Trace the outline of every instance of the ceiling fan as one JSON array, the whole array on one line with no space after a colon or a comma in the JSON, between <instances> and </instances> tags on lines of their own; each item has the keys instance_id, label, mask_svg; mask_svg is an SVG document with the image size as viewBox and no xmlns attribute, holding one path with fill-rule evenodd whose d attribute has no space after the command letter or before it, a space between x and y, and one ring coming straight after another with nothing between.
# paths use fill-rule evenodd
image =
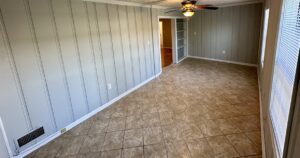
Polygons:
<instances>
[{"instance_id":1,"label":"ceiling fan","mask_svg":"<svg viewBox=\"0 0 300 158\"><path fill-rule=\"evenodd\" d=\"M175 12L173 11L178 11L182 12L184 16L189 17L193 16L196 11L199 11L204 9L211 10L217 10L218 8L218 7L211 5L197 5L197 0L186 0L181 3L182 7L178 9L175 9L167 11L166 13Z\"/></svg>"},{"instance_id":2,"label":"ceiling fan","mask_svg":"<svg viewBox=\"0 0 300 158\"><path fill-rule=\"evenodd\" d=\"M180 8L173 9L166 12L164 13L177 12L175 11L180 12L182 12L184 16L189 17L193 16L196 11L199 11L204 9L211 10L217 10L218 8L218 7L211 5L197 5L197 0L183 0L185 1L181 2L182 7ZM155 0L153 1L152 1L148 3L145 4L152 4L159 3L167 0Z\"/></svg>"}]
</instances>

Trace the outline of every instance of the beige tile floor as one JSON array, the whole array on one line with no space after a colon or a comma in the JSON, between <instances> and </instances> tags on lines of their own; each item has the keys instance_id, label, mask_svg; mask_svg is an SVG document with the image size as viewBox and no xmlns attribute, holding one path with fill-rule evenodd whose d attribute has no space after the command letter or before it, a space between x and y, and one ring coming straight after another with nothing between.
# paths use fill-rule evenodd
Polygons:
<instances>
[{"instance_id":1,"label":"beige tile floor","mask_svg":"<svg viewBox=\"0 0 300 158\"><path fill-rule=\"evenodd\" d=\"M200 60L196 59L188 59L177 65L172 65L164 69L162 75L157 79L142 87L96 115L30 155L27 157L42 158L62 157L79 158L190 158L217 158L246 157L259 158L261 154L258 90L256 69L248 67Z\"/></svg>"}]
</instances>

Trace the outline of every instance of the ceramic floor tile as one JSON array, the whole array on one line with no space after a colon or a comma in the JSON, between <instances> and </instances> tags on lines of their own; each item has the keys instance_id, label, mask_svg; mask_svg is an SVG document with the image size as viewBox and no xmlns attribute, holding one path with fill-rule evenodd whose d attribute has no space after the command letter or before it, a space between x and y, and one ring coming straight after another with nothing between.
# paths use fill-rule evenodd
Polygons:
<instances>
[{"instance_id":1,"label":"ceramic floor tile","mask_svg":"<svg viewBox=\"0 0 300 158\"><path fill-rule=\"evenodd\" d=\"M101 152L90 152L92 153L88 153L84 154L84 158L100 158L101 156Z\"/></svg>"},{"instance_id":2,"label":"ceramic floor tile","mask_svg":"<svg viewBox=\"0 0 300 158\"><path fill-rule=\"evenodd\" d=\"M155 144L163 142L163 135L161 127L147 127L149 128L145 128L143 129L144 145L148 145Z\"/></svg>"},{"instance_id":3,"label":"ceramic floor tile","mask_svg":"<svg viewBox=\"0 0 300 158\"><path fill-rule=\"evenodd\" d=\"M179 130L177 129L175 125L168 125L166 126L162 126L163 135L165 140L170 141L176 141L183 140L183 137Z\"/></svg>"},{"instance_id":4,"label":"ceramic floor tile","mask_svg":"<svg viewBox=\"0 0 300 158\"><path fill-rule=\"evenodd\" d=\"M173 114L174 116L173 112L165 111L163 112L159 112L160 124L161 125L167 125L172 124L174 123Z\"/></svg>"},{"instance_id":5,"label":"ceramic floor tile","mask_svg":"<svg viewBox=\"0 0 300 158\"><path fill-rule=\"evenodd\" d=\"M213 150L214 154L215 157L220 158L226 158L239 157L239 155L232 145L230 143L225 136L218 136L214 137L208 137L207 140L209 144Z\"/></svg>"},{"instance_id":6,"label":"ceramic floor tile","mask_svg":"<svg viewBox=\"0 0 300 158\"><path fill-rule=\"evenodd\" d=\"M161 144L157 144L153 145L144 146L144 158L167 158L167 151L165 146L162 142Z\"/></svg>"},{"instance_id":7,"label":"ceramic floor tile","mask_svg":"<svg viewBox=\"0 0 300 158\"><path fill-rule=\"evenodd\" d=\"M68 142L65 138L61 137L59 137L59 138L51 142L35 152L36 153L31 153L33 154L28 156L28 157L33 158L38 158L42 157L49 158L54 158L62 147L64 146L64 144Z\"/></svg>"},{"instance_id":8,"label":"ceramic floor tile","mask_svg":"<svg viewBox=\"0 0 300 158\"><path fill-rule=\"evenodd\" d=\"M103 121L102 119L100 120L94 121L94 122L88 133L91 134L95 134L104 133L106 132L109 121L108 119L104 119Z\"/></svg>"},{"instance_id":9,"label":"ceramic floor tile","mask_svg":"<svg viewBox=\"0 0 300 158\"><path fill-rule=\"evenodd\" d=\"M136 105L133 105L129 107L128 106L127 112L127 116L138 115L142 115L143 112L141 107L135 104Z\"/></svg>"},{"instance_id":10,"label":"ceramic floor tile","mask_svg":"<svg viewBox=\"0 0 300 158\"><path fill-rule=\"evenodd\" d=\"M156 111L156 113L152 113L144 114L143 117L143 123L144 127L146 127L159 126L160 124L159 115Z\"/></svg>"},{"instance_id":11,"label":"ceramic floor tile","mask_svg":"<svg viewBox=\"0 0 300 158\"><path fill-rule=\"evenodd\" d=\"M143 147L137 147L135 148L131 148L123 149L122 154L122 158L143 158Z\"/></svg>"},{"instance_id":12,"label":"ceramic floor tile","mask_svg":"<svg viewBox=\"0 0 300 158\"><path fill-rule=\"evenodd\" d=\"M86 158L85 154L76 154L75 155L71 155L59 156L54 157L56 158Z\"/></svg>"},{"instance_id":13,"label":"ceramic floor tile","mask_svg":"<svg viewBox=\"0 0 300 158\"><path fill-rule=\"evenodd\" d=\"M212 136L216 136L223 135L223 134L220 129L218 125L212 120L205 120L207 121L200 122L198 123L198 127L200 128L203 133L204 136L208 137Z\"/></svg>"},{"instance_id":14,"label":"ceramic floor tile","mask_svg":"<svg viewBox=\"0 0 300 158\"><path fill-rule=\"evenodd\" d=\"M143 157L165 158L169 154L168 158L185 157L210 157L211 153L215 158L239 157L243 155L253 154L252 150L253 144L257 149L252 157L260 157L261 150L259 108L259 100L257 78L257 73L255 68L193 59L186 59L179 64L166 67L161 75L95 115L90 119L80 124L67 132L57 139L26 157L37 158L44 157L48 158L55 157L83 157L87 158L99 157L100 153L102 158L118 158L126 156L128 157L141 156L140 146L144 145ZM249 147L249 151L244 149ZM103 142L101 147L101 139Z\"/></svg>"},{"instance_id":15,"label":"ceramic floor tile","mask_svg":"<svg viewBox=\"0 0 300 158\"><path fill-rule=\"evenodd\" d=\"M125 133L124 137L123 148L127 148L134 147L143 146L143 129L132 129L130 130L126 130Z\"/></svg>"},{"instance_id":16,"label":"ceramic floor tile","mask_svg":"<svg viewBox=\"0 0 300 158\"><path fill-rule=\"evenodd\" d=\"M195 140L191 140L187 141L187 144L192 157L193 158L214 158L213 150L212 149L209 145L206 139L193 139Z\"/></svg>"},{"instance_id":17,"label":"ceramic floor tile","mask_svg":"<svg viewBox=\"0 0 300 158\"><path fill-rule=\"evenodd\" d=\"M81 147L82 143L84 140L85 136L78 136L74 137L69 137L64 140L65 141L64 145L58 153L57 156L63 157L64 156L74 155L78 154L79 151Z\"/></svg>"},{"instance_id":18,"label":"ceramic floor tile","mask_svg":"<svg viewBox=\"0 0 300 158\"><path fill-rule=\"evenodd\" d=\"M238 134L228 135L226 136L227 138L235 148L240 155L241 156L248 156L261 154L261 152L258 148L254 143L250 141L246 135L241 133L242 134Z\"/></svg>"},{"instance_id":19,"label":"ceramic floor tile","mask_svg":"<svg viewBox=\"0 0 300 158\"><path fill-rule=\"evenodd\" d=\"M109 124L107 128L107 132L119 131L124 130L125 130L125 125L126 117L118 117L114 118L111 118L111 121L110 119Z\"/></svg>"},{"instance_id":20,"label":"ceramic floor tile","mask_svg":"<svg viewBox=\"0 0 300 158\"><path fill-rule=\"evenodd\" d=\"M177 129L185 140L187 140L203 138L204 136L202 132L196 125L196 124L183 121L180 121L176 122L176 125Z\"/></svg>"},{"instance_id":21,"label":"ceramic floor tile","mask_svg":"<svg viewBox=\"0 0 300 158\"><path fill-rule=\"evenodd\" d=\"M86 121L85 122L80 124L76 126L71 130L67 131L63 136L73 136L84 135L88 134L89 131L92 125L93 121L91 119Z\"/></svg>"},{"instance_id":22,"label":"ceramic floor tile","mask_svg":"<svg viewBox=\"0 0 300 158\"><path fill-rule=\"evenodd\" d=\"M187 146L185 142L183 141L168 141L170 142L166 142L166 145L168 157L173 158L191 158L191 156Z\"/></svg>"},{"instance_id":23,"label":"ceramic floor tile","mask_svg":"<svg viewBox=\"0 0 300 158\"><path fill-rule=\"evenodd\" d=\"M231 121L241 130L245 132L248 132L260 130L260 125L259 116L255 115L251 115L247 116L244 116L232 118L229 120Z\"/></svg>"},{"instance_id":24,"label":"ceramic floor tile","mask_svg":"<svg viewBox=\"0 0 300 158\"><path fill-rule=\"evenodd\" d=\"M249 132L245 133L250 140L258 146L261 147L261 132L259 131L255 131L253 132Z\"/></svg>"},{"instance_id":25,"label":"ceramic floor tile","mask_svg":"<svg viewBox=\"0 0 300 158\"><path fill-rule=\"evenodd\" d=\"M121 108L117 108L114 112L115 113L112 113L111 117L116 117L120 118L121 117L125 117L127 112L127 109L126 111L125 107Z\"/></svg>"},{"instance_id":26,"label":"ceramic floor tile","mask_svg":"<svg viewBox=\"0 0 300 158\"><path fill-rule=\"evenodd\" d=\"M122 152L122 150L120 149L116 150L112 150L106 151L101 152L101 158L121 158Z\"/></svg>"},{"instance_id":27,"label":"ceramic floor tile","mask_svg":"<svg viewBox=\"0 0 300 158\"><path fill-rule=\"evenodd\" d=\"M123 147L123 143L124 131L118 131L116 132L111 132L106 134L105 136L105 140L103 144L102 149L103 151L107 150L120 149Z\"/></svg>"},{"instance_id":28,"label":"ceramic floor tile","mask_svg":"<svg viewBox=\"0 0 300 158\"><path fill-rule=\"evenodd\" d=\"M96 152L100 152L104 141L105 135L106 134L97 134L93 135L89 135L85 136L84 141L82 143L79 153L85 153Z\"/></svg>"},{"instance_id":29,"label":"ceramic floor tile","mask_svg":"<svg viewBox=\"0 0 300 158\"><path fill-rule=\"evenodd\" d=\"M139 128L143 128L143 126L144 124L142 115L131 115L133 116L128 116L126 119L126 129L132 129Z\"/></svg>"},{"instance_id":30,"label":"ceramic floor tile","mask_svg":"<svg viewBox=\"0 0 300 158\"><path fill-rule=\"evenodd\" d=\"M241 131L236 125L229 120L227 119L216 119L218 120L214 120L214 121L218 126L220 130L221 130L223 134L227 134L240 133Z\"/></svg>"}]
</instances>

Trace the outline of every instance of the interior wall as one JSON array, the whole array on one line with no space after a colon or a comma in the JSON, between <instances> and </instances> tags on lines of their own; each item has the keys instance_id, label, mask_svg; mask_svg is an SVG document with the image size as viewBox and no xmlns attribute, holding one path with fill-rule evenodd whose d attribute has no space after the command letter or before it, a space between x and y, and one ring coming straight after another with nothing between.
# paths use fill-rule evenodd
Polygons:
<instances>
[{"instance_id":1,"label":"interior wall","mask_svg":"<svg viewBox=\"0 0 300 158\"><path fill-rule=\"evenodd\" d=\"M9 154L5 145L5 143L3 135L1 129L0 132L0 157L3 158L9 158Z\"/></svg>"},{"instance_id":2,"label":"interior wall","mask_svg":"<svg viewBox=\"0 0 300 158\"><path fill-rule=\"evenodd\" d=\"M21 151L73 122L128 90L161 72L159 44L158 21L159 9L154 9L151 17L150 8L115 5L87 2L76 0L6 0L0 2L0 57L0 112L11 148L15 149L13 141L22 136L31 130L41 126L45 127L45 134L32 143L20 149Z\"/></svg>"},{"instance_id":3,"label":"interior wall","mask_svg":"<svg viewBox=\"0 0 300 158\"><path fill-rule=\"evenodd\" d=\"M188 29L189 33L189 53L188 51L189 56L202 57L214 59L231 61L245 63L253 64L257 64L259 45L260 34L262 3L256 3L258 4L253 4L220 8L217 10L204 10L196 13L189 21L189 25Z\"/></svg>"}]
</instances>

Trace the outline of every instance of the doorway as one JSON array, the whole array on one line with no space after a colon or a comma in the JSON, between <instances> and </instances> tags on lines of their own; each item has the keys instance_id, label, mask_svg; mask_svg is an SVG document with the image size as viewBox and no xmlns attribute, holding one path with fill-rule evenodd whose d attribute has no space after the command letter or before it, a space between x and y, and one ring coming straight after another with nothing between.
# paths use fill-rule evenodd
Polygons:
<instances>
[{"instance_id":1,"label":"doorway","mask_svg":"<svg viewBox=\"0 0 300 158\"><path fill-rule=\"evenodd\" d=\"M171 65L173 62L173 42L172 37L173 39L172 32L172 20L170 19L161 19L159 20L160 36L160 41L161 55L161 59L162 67L165 67Z\"/></svg>"}]
</instances>

